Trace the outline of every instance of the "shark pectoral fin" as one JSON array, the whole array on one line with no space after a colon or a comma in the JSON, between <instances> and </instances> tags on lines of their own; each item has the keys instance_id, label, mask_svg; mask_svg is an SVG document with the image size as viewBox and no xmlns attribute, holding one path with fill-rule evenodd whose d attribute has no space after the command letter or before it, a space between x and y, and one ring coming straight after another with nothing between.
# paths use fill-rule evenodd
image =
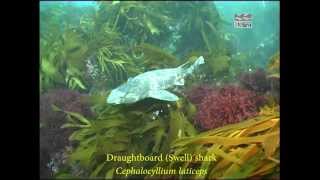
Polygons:
<instances>
[{"instance_id":1,"label":"shark pectoral fin","mask_svg":"<svg viewBox=\"0 0 320 180\"><path fill-rule=\"evenodd\" d=\"M168 101L177 101L179 99L178 96L177 96L174 94L168 91L164 90L154 90L149 92L149 96L156 99Z\"/></svg>"}]
</instances>

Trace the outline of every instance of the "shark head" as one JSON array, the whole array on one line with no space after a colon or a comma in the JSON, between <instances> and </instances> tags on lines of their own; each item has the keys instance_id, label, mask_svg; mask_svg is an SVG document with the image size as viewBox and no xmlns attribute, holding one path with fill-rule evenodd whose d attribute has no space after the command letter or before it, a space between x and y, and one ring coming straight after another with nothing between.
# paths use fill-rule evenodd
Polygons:
<instances>
[{"instance_id":1,"label":"shark head","mask_svg":"<svg viewBox=\"0 0 320 180\"><path fill-rule=\"evenodd\" d=\"M110 104L127 104L136 102L140 99L139 98L136 94L131 92L127 92L125 87L127 86L123 85L119 87L111 91L111 92L107 98L107 103Z\"/></svg>"},{"instance_id":2,"label":"shark head","mask_svg":"<svg viewBox=\"0 0 320 180\"><path fill-rule=\"evenodd\" d=\"M113 89L107 98L107 103L110 104L121 104L124 102L122 102L125 97L126 93L122 91L121 91L118 89L114 89L114 91Z\"/></svg>"}]
</instances>

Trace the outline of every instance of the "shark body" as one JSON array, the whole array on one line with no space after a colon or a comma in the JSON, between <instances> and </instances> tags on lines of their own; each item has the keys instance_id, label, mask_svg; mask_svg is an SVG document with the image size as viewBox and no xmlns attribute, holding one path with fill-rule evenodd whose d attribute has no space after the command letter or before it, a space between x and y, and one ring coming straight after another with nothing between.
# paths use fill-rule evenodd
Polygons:
<instances>
[{"instance_id":1,"label":"shark body","mask_svg":"<svg viewBox=\"0 0 320 180\"><path fill-rule=\"evenodd\" d=\"M127 82L112 90L107 99L107 103L112 104L128 104L137 102L148 97L166 101L176 101L179 99L176 95L166 90L174 86L183 86L185 76L192 73L200 64L204 64L204 59L201 55L189 68L185 68L184 64L176 68L172 68L155 70L149 71L128 79Z\"/></svg>"}]
</instances>

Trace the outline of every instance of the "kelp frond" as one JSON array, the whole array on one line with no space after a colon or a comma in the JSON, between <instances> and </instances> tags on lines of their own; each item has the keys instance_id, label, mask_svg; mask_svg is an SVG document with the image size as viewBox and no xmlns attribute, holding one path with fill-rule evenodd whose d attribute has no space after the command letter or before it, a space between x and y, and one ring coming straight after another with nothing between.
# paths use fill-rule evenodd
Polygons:
<instances>
[{"instance_id":1,"label":"kelp frond","mask_svg":"<svg viewBox=\"0 0 320 180\"><path fill-rule=\"evenodd\" d=\"M279 148L280 144L279 133L279 122L280 124L279 113L276 107L265 107L261 109L259 116L242 122L215 129L195 135L191 137L187 137L176 139L171 146L171 151L178 156L187 153L196 154L200 154L204 156L214 156L216 160L210 161L186 162L183 167L200 167L208 170L208 173L205 177L193 176L201 179L204 178L209 179L242 178L247 178L255 176L262 176L274 173L279 165ZM171 162L170 166L175 166Z\"/></svg>"},{"instance_id":2,"label":"kelp frond","mask_svg":"<svg viewBox=\"0 0 320 180\"><path fill-rule=\"evenodd\" d=\"M137 54L141 54L142 57L138 58L140 59L138 60L143 62L137 62L148 69L159 68L167 68L171 67L171 68L175 67L179 64L179 60L173 55L156 46L147 43L143 43L139 45L138 45L134 48L134 52Z\"/></svg>"},{"instance_id":3,"label":"kelp frond","mask_svg":"<svg viewBox=\"0 0 320 180\"><path fill-rule=\"evenodd\" d=\"M151 107L146 103L137 104L134 106L120 106L116 107L104 104L98 109L97 116L93 119L88 119L80 114L72 112L63 111L57 107L53 107L55 111L61 111L65 113L68 119L67 123L62 126L62 128L77 128L69 138L72 141L78 141L79 145L73 150L69 156L69 164L73 165L79 162L81 167L91 172L90 177L100 177L111 176L115 178L119 176L113 173L115 165L121 165L125 166L126 162L111 162L105 163L106 153L111 153L121 155L131 154L132 153L137 154L141 153L148 155L163 153L168 153L170 149L170 144L179 139L187 137L194 136L198 133L189 121L191 112L184 107L189 107L188 102L182 100L177 103L173 103L169 108L166 103L158 101L153 101ZM151 166L146 162L133 162L128 166Z\"/></svg>"}]
</instances>

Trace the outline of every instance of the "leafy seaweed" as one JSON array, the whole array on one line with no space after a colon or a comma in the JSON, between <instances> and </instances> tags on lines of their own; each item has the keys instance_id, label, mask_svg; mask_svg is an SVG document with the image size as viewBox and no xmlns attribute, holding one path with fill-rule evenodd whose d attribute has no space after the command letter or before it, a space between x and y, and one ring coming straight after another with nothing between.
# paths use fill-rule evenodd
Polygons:
<instances>
[{"instance_id":1,"label":"leafy seaweed","mask_svg":"<svg viewBox=\"0 0 320 180\"><path fill-rule=\"evenodd\" d=\"M201 177L201 179L208 178L208 179L225 178L247 178L255 176L263 176L275 171L279 165L278 155L279 143L279 113L276 107L267 107L262 108L259 116L239 123L207 131L194 136L178 139L173 143L171 147L177 155L185 153L190 149L192 154L212 155L216 155L216 160L208 162L205 161L195 162L202 167L208 169L208 173L206 177ZM186 162L190 164L185 166L191 166L191 162Z\"/></svg>"},{"instance_id":2,"label":"leafy seaweed","mask_svg":"<svg viewBox=\"0 0 320 180\"><path fill-rule=\"evenodd\" d=\"M184 16L182 16L181 24L180 33L182 37L177 43L177 52L182 53L185 55L188 51L193 50L200 50L203 52L210 52L220 46L222 41L220 37L219 27L221 22L221 18L220 18L215 6L212 2L205 2L201 3L197 2L188 2L183 5L183 10Z\"/></svg>"},{"instance_id":3,"label":"leafy seaweed","mask_svg":"<svg viewBox=\"0 0 320 180\"><path fill-rule=\"evenodd\" d=\"M268 74L269 72L269 77L273 77L278 78L280 77L280 53L278 52L276 53L270 58L269 63L267 69Z\"/></svg>"},{"instance_id":4,"label":"leafy seaweed","mask_svg":"<svg viewBox=\"0 0 320 180\"><path fill-rule=\"evenodd\" d=\"M120 166L127 167L136 166L151 167L155 166L168 167L199 167L208 169L208 176L199 178L244 178L259 175L266 175L275 173L279 163L279 141L278 137L279 125L278 110L263 108L259 116L241 123L212 130L200 134L190 123L197 109L181 95L179 102L165 102L152 99L148 99L129 105L112 106L105 103L105 99L110 91L131 77L149 70L175 67L186 62L192 63L200 56L204 56L207 66L187 77L185 88L203 82L212 84L222 81L228 81L234 77L240 72L253 68L246 54L231 56L227 42L222 37L224 33L221 28L222 20L213 2L187 2L181 3L173 1L162 2L116 1L102 1L97 3L96 8L74 6L70 2L67 6L58 4L41 9L40 16L40 92L43 93L50 89L61 87L88 92L92 95L89 99L96 116L88 118L81 114L73 112L63 111L57 107L52 107L57 111L64 112L68 120L61 128L69 128L78 129L68 138L77 145L69 153L68 163L70 167L58 173L56 177L99 177L118 178L114 168ZM130 164L119 162L105 162L106 153L112 153L118 155L136 154L155 155L162 153L171 153L178 155L185 153L196 153L204 155L217 154L217 162L175 163L161 163L134 162ZM274 60L269 64L271 78L276 73L278 61Z\"/></svg>"},{"instance_id":5,"label":"leafy seaweed","mask_svg":"<svg viewBox=\"0 0 320 180\"><path fill-rule=\"evenodd\" d=\"M185 107L186 100L180 100L177 104L173 103L169 107L162 102L158 101L150 100L153 105L147 107L148 102L133 105L115 107L108 105L102 105L96 118L91 120L86 118L79 114L71 112L64 111L67 114L69 121L61 127L66 128L75 127L79 128L68 138L72 141L78 141L79 145L72 152L69 157L70 166L77 163L88 172L92 172L90 177L103 177L109 175L118 162L111 162L105 163L105 154L109 153L125 155L133 153L136 154L141 153L148 155L163 153L168 153L170 149L170 144L180 138L193 136L198 133L189 121L191 117L184 113L189 111ZM132 162L132 166L137 165L136 163L143 163L139 165L147 166L148 162ZM62 111L58 107L53 107L57 111Z\"/></svg>"},{"instance_id":6,"label":"leafy seaweed","mask_svg":"<svg viewBox=\"0 0 320 180\"><path fill-rule=\"evenodd\" d=\"M166 52L160 48L152 45L151 44L143 43L144 44L137 45L134 50L135 55L136 54L141 54L139 58L141 62L139 66L145 67L145 70L157 69L162 68L173 68L178 66L179 62L179 60L174 56L169 53Z\"/></svg>"}]
</instances>

